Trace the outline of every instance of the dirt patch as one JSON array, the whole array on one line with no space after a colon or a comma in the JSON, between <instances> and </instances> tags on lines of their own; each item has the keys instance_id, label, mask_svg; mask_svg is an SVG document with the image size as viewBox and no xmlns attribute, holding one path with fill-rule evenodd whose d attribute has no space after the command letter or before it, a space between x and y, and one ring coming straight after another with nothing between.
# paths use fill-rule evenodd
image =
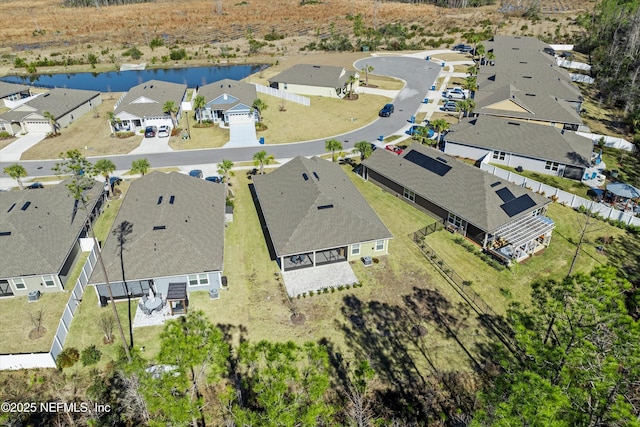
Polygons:
<instances>
[{"instance_id":1,"label":"dirt patch","mask_svg":"<svg viewBox=\"0 0 640 427\"><path fill-rule=\"evenodd\" d=\"M306 317L304 313L296 313L291 315L290 320L293 325L301 325L305 323L306 321Z\"/></svg>"},{"instance_id":2,"label":"dirt patch","mask_svg":"<svg viewBox=\"0 0 640 427\"><path fill-rule=\"evenodd\" d=\"M38 327L40 328L35 328L30 331L29 334L29 339L34 340L36 340L41 338L46 335L47 329L44 327Z\"/></svg>"}]
</instances>

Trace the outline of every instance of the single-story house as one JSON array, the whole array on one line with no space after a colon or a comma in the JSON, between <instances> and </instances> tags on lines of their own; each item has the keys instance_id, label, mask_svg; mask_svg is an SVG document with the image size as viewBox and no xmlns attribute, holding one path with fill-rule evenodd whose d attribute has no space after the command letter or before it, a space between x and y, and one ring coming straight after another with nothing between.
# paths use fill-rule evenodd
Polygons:
<instances>
[{"instance_id":1,"label":"single-story house","mask_svg":"<svg viewBox=\"0 0 640 427\"><path fill-rule=\"evenodd\" d=\"M204 97L206 104L204 108L196 111L196 118L199 120L207 120L217 123L222 123L227 126L232 122L243 121L260 122L259 112L252 108L253 102L258 98L255 85L239 81L228 79L224 79L201 87L197 91L197 95Z\"/></svg>"},{"instance_id":2,"label":"single-story house","mask_svg":"<svg viewBox=\"0 0 640 427\"><path fill-rule=\"evenodd\" d=\"M297 64L273 77L268 80L270 87L281 90L303 95L308 95L329 97L336 98L342 98L350 91L356 91L359 84L359 74L354 71L348 71L341 67L320 65L302 64ZM349 78L354 77L353 83L349 83Z\"/></svg>"},{"instance_id":3,"label":"single-story house","mask_svg":"<svg viewBox=\"0 0 640 427\"><path fill-rule=\"evenodd\" d=\"M491 116L479 116L474 118L469 118L453 126L443 139L443 149L445 153L454 156L478 160L489 156L489 162L550 175L560 176L581 181L586 169L591 165L593 146L592 141L573 132L549 126L514 120L508 120Z\"/></svg>"},{"instance_id":4,"label":"single-story house","mask_svg":"<svg viewBox=\"0 0 640 427\"><path fill-rule=\"evenodd\" d=\"M550 200L529 190L506 181L431 148L415 143L399 155L386 150L376 150L363 164L361 172L363 177L436 218L448 229L474 241L503 262L519 261L548 246L554 226L553 221L544 216Z\"/></svg>"},{"instance_id":5,"label":"single-story house","mask_svg":"<svg viewBox=\"0 0 640 427\"><path fill-rule=\"evenodd\" d=\"M185 283L187 292L202 290L211 291L220 289L223 283L222 274L223 267L225 216L225 202L224 185L213 183L176 172L169 173L153 172L132 182L123 201L103 248L102 255L113 294L116 299L145 295L151 290L166 298L170 283ZM94 286L102 304L106 303L108 296L105 278L101 269L95 268L88 283Z\"/></svg>"},{"instance_id":6,"label":"single-story house","mask_svg":"<svg viewBox=\"0 0 640 427\"><path fill-rule=\"evenodd\" d=\"M66 127L77 119L102 103L101 92L61 88L54 88L16 107L0 116L0 129L12 134L33 132L38 133L51 133L58 129ZM46 111L55 118L55 125L45 116Z\"/></svg>"},{"instance_id":7,"label":"single-story house","mask_svg":"<svg viewBox=\"0 0 640 427\"><path fill-rule=\"evenodd\" d=\"M270 173L253 177L253 184L258 207L269 237L269 244L281 270L286 271L348 261L367 256L379 256L387 254L392 235L338 164L316 157L311 158L297 157Z\"/></svg>"},{"instance_id":8,"label":"single-story house","mask_svg":"<svg viewBox=\"0 0 640 427\"><path fill-rule=\"evenodd\" d=\"M81 252L80 238L87 236L88 220L94 220L102 209L106 197L102 184L97 182L87 193L88 200L87 211L69 194L66 181L57 185L35 190L0 192L0 297L25 295L38 291L42 293L61 291L65 289L71 271Z\"/></svg>"},{"instance_id":9,"label":"single-story house","mask_svg":"<svg viewBox=\"0 0 640 427\"><path fill-rule=\"evenodd\" d=\"M172 122L175 118L176 124L180 122L182 102L186 99L187 85L155 80L150 80L132 88L119 99L114 106L114 115L115 123L109 123L112 131L127 131L136 132L149 126L158 126L166 125L172 128L176 125ZM170 114L164 111L164 107L167 101L172 101L178 110L172 119Z\"/></svg>"},{"instance_id":10,"label":"single-story house","mask_svg":"<svg viewBox=\"0 0 640 427\"><path fill-rule=\"evenodd\" d=\"M0 81L0 100L5 101L5 103L8 107L6 101L17 101L21 99L28 98L31 94L31 87L26 85L19 84Z\"/></svg>"}]
</instances>

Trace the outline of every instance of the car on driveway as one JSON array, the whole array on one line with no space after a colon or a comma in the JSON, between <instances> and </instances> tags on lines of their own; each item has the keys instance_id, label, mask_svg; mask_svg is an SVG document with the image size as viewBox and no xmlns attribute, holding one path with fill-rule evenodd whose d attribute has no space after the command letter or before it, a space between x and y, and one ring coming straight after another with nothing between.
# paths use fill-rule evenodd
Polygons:
<instances>
[{"instance_id":1,"label":"car on driveway","mask_svg":"<svg viewBox=\"0 0 640 427\"><path fill-rule=\"evenodd\" d=\"M379 116L382 117L389 117L394 111L394 105L392 104L386 104L379 112Z\"/></svg>"},{"instance_id":2,"label":"car on driveway","mask_svg":"<svg viewBox=\"0 0 640 427\"><path fill-rule=\"evenodd\" d=\"M222 183L222 181L221 177L217 176L208 176L205 178L203 178L207 181L215 183Z\"/></svg>"},{"instance_id":3,"label":"car on driveway","mask_svg":"<svg viewBox=\"0 0 640 427\"><path fill-rule=\"evenodd\" d=\"M458 44L454 46L453 45L452 50L464 53L469 53L473 51L473 47L469 45L463 44Z\"/></svg>"},{"instance_id":4,"label":"car on driveway","mask_svg":"<svg viewBox=\"0 0 640 427\"><path fill-rule=\"evenodd\" d=\"M158 129L156 126L149 126L145 128L145 138L152 138L156 136Z\"/></svg>"},{"instance_id":5,"label":"car on driveway","mask_svg":"<svg viewBox=\"0 0 640 427\"><path fill-rule=\"evenodd\" d=\"M457 111L457 103L454 101L448 101L443 105L442 110L445 111L453 111L453 112Z\"/></svg>"},{"instance_id":6,"label":"car on driveway","mask_svg":"<svg viewBox=\"0 0 640 427\"><path fill-rule=\"evenodd\" d=\"M196 169L194 170L192 170L189 172L189 176L201 179L203 178L203 174L202 170Z\"/></svg>"},{"instance_id":7,"label":"car on driveway","mask_svg":"<svg viewBox=\"0 0 640 427\"><path fill-rule=\"evenodd\" d=\"M392 145L388 145L384 148L387 150L399 155L403 153L404 149L400 147Z\"/></svg>"},{"instance_id":8,"label":"car on driveway","mask_svg":"<svg viewBox=\"0 0 640 427\"><path fill-rule=\"evenodd\" d=\"M159 127L157 134L158 137L169 137L171 132L170 127L166 125L163 125Z\"/></svg>"},{"instance_id":9,"label":"car on driveway","mask_svg":"<svg viewBox=\"0 0 640 427\"><path fill-rule=\"evenodd\" d=\"M451 100L453 99L462 100L466 99L469 95L468 91L459 87L455 87L453 88L447 89L444 95L444 97Z\"/></svg>"},{"instance_id":10,"label":"car on driveway","mask_svg":"<svg viewBox=\"0 0 640 427\"><path fill-rule=\"evenodd\" d=\"M44 188L43 184L39 182L35 182L26 187L28 189L39 189Z\"/></svg>"},{"instance_id":11,"label":"car on driveway","mask_svg":"<svg viewBox=\"0 0 640 427\"><path fill-rule=\"evenodd\" d=\"M427 138L431 138L434 136L435 132L427 127L418 125L412 125L405 133L411 136L417 135L421 134L426 136ZM426 133L424 133L425 131L426 129Z\"/></svg>"}]
</instances>

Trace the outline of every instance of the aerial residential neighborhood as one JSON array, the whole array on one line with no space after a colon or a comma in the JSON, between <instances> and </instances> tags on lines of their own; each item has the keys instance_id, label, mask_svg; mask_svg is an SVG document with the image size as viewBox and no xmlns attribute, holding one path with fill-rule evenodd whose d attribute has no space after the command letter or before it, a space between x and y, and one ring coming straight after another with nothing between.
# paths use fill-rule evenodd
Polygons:
<instances>
[{"instance_id":1,"label":"aerial residential neighborhood","mask_svg":"<svg viewBox=\"0 0 640 427\"><path fill-rule=\"evenodd\" d=\"M638 414L637 369L640 195L634 134L610 130L622 126L603 119L599 103L620 106L622 97L605 101L589 71L592 59L577 35L507 31L490 28L431 44L432 33L412 23L390 21L389 2L374 3L371 28L365 30L362 13L345 13L350 39L331 25L304 46L298 20L287 21L293 35L253 26L241 30L247 53L213 39L198 48L169 33L145 34L146 45L122 44L123 55L100 44L102 55L82 51L88 67L107 64L133 84L124 91L78 89L81 75L68 74L69 87L39 85L5 69L0 77L0 214L0 396L6 404L0 413L2 425L252 425L357 426L632 425ZM187 76L194 58L228 73L214 79ZM16 55L11 70L57 63L62 52L28 62ZM151 13L156 4L106 4L95 13L138 7ZM213 18L256 6L214 4ZM262 49L264 66L252 74L241 69ZM17 401L35 402L39 418L18 407ZM290 9L327 9L328 4L295 4ZM200 13L203 28L213 35L213 21ZM70 404L91 405L91 411L72 411ZM65 49L65 68L74 65ZM176 3L175 16L188 15ZM140 38L133 26L126 37ZM555 17L545 2L541 12ZM597 402L598 412L584 402Z\"/></svg>"}]
</instances>

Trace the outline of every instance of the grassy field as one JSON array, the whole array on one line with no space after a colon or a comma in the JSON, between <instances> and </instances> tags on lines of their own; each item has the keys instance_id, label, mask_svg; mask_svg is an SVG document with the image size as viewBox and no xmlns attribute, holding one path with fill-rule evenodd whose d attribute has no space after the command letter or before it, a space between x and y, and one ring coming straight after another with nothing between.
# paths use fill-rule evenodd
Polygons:
<instances>
[{"instance_id":1,"label":"grassy field","mask_svg":"<svg viewBox=\"0 0 640 427\"><path fill-rule=\"evenodd\" d=\"M0 149L4 148L12 143L16 141L17 138L13 137L8 137L10 138L0 138Z\"/></svg>"}]
</instances>

